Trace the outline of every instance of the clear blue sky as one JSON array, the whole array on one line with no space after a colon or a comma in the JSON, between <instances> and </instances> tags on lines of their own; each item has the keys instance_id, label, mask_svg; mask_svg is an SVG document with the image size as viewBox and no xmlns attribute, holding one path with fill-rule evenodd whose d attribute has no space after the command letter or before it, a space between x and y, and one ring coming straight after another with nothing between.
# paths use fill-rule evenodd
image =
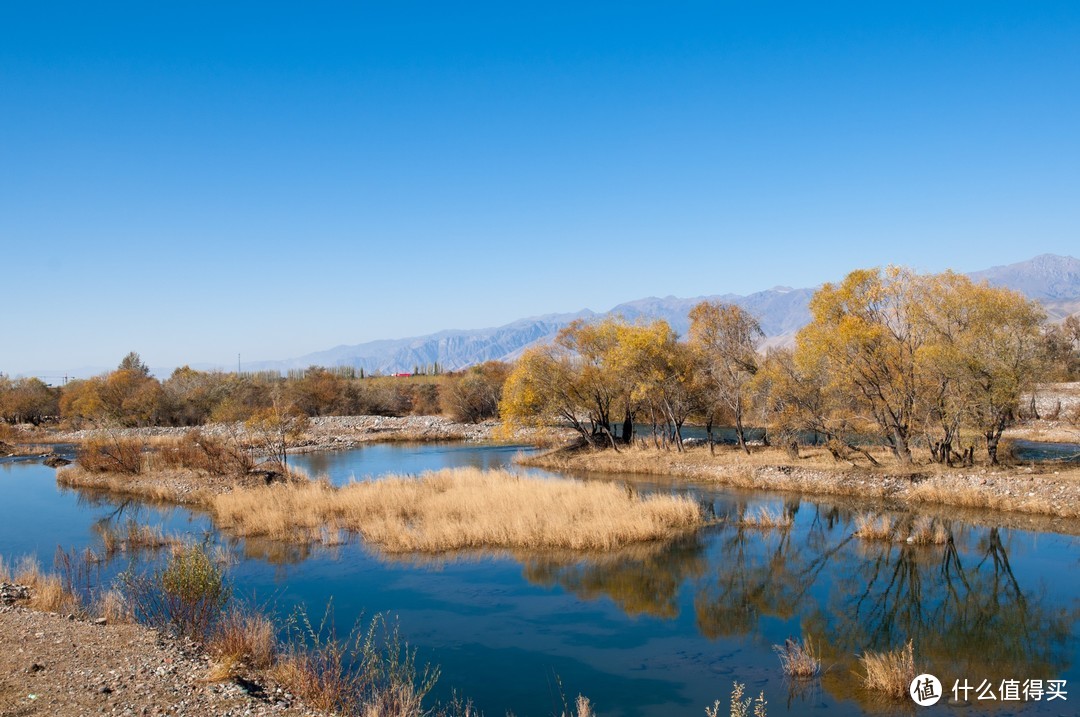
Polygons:
<instances>
[{"instance_id":1,"label":"clear blue sky","mask_svg":"<svg viewBox=\"0 0 1080 717\"><path fill-rule=\"evenodd\" d=\"M114 365L131 349L152 365L285 358L341 344L505 323L525 315L610 306L642 296L747 293L776 285L811 286L861 266L900 262L924 270L975 270L1044 253L1080 254L1080 3L1072 2L861 2L501 3L6 3L0 10L0 235L4 298L0 372Z\"/></svg>"}]
</instances>

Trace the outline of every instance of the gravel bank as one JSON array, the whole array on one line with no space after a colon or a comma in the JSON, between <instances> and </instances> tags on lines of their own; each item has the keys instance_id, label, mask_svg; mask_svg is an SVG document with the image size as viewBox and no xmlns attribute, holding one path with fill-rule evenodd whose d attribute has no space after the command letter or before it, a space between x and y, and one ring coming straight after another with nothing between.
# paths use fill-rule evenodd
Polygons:
<instances>
[{"instance_id":1,"label":"gravel bank","mask_svg":"<svg viewBox=\"0 0 1080 717\"><path fill-rule=\"evenodd\" d=\"M507 435L500 421L488 421L475 424L457 422L442 416L416 416L396 417L374 416L325 416L311 418L307 430L302 438L294 443L290 450L303 451L330 449L345 449L372 442L399 441L437 442L444 441L527 443L551 444L553 431L530 428L518 428ZM103 429L96 428L73 431L53 431L48 434L48 441L56 443L78 443L93 437L103 435L145 438L182 436L193 428L163 427ZM197 428L203 433L217 437L237 437L244 441L250 436L243 423L211 424ZM555 438L563 438L564 432L554 431Z\"/></svg>"},{"instance_id":2,"label":"gravel bank","mask_svg":"<svg viewBox=\"0 0 1080 717\"><path fill-rule=\"evenodd\" d=\"M50 613L42 613L12 606L0 607L0 714L4 717L110 715L176 715L236 717L316 717L322 713L301 706L286 692L274 684L236 678L222 682L208 682L209 661L195 646L166 638L154 630L139 625L102 625Z\"/></svg>"}]
</instances>

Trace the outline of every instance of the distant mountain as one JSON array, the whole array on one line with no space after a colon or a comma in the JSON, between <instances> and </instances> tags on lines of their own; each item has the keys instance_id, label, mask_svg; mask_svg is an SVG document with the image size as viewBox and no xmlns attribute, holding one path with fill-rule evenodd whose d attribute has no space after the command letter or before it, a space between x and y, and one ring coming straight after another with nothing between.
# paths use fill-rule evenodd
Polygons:
<instances>
[{"instance_id":1,"label":"distant mountain","mask_svg":"<svg viewBox=\"0 0 1080 717\"><path fill-rule=\"evenodd\" d=\"M586 310L570 314L554 314L522 319L506 325L487 329L442 331L431 335L342 346L284 361L245 363L244 369L282 371L314 365L362 367L366 372L394 373L437 362L444 370L455 370L490 360L513 360L528 346L552 340L560 329L577 319L590 319L613 315L629 319L665 319L679 335L686 335L689 326L688 313L693 306L704 300L738 304L757 317L767 337L767 345L790 344L796 332L810 320L809 301L816 288L776 287L745 296L729 294L683 298L671 296L662 298L650 297L623 303L601 314ZM1043 303L1052 319L1057 320L1080 310L1080 259L1046 254L1024 262L993 268L969 274L972 279L1017 290Z\"/></svg>"},{"instance_id":2,"label":"distant mountain","mask_svg":"<svg viewBox=\"0 0 1080 717\"><path fill-rule=\"evenodd\" d=\"M1060 320L1080 310L1080 260L1072 257L1044 254L1027 261L993 268L968 274L975 281L986 281L991 285L1014 289L1043 304L1051 320Z\"/></svg>"}]
</instances>

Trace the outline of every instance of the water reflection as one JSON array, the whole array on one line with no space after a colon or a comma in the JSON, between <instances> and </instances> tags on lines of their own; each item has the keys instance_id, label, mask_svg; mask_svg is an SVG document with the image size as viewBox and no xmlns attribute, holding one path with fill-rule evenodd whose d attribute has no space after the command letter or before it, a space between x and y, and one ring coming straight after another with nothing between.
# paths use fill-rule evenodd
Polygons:
<instances>
[{"instance_id":1,"label":"water reflection","mask_svg":"<svg viewBox=\"0 0 1080 717\"><path fill-rule=\"evenodd\" d=\"M533 715L551 674L593 698L605 714L698 714L739 680L766 691L772 714L801 713L823 705L831 715L898 710L877 704L862 691L853 673L860 652L896 648L911 639L926 666L950 686L953 679L1080 679L1076 666L1080 647L1080 578L1075 567L1080 538L995 527L1001 516L983 515L981 524L944 513L936 519L947 539L940 545L874 542L854 537L857 513L842 501L813 500L608 476L604 480L626 480L642 490L688 491L712 507L719 524L675 542L646 544L606 555L473 553L454 558L425 556L386 557L371 552L352 536L339 546L314 546L211 535L239 559L234 571L238 592L277 596L285 614L299 601L319 610L332 595L343 631L360 612L396 612L413 642L431 651L424 658L443 665L446 690L454 686L477 699L488 713L499 714L508 707ZM11 557L33 552L48 561L58 544L79 549L100 543L100 530L120 526L132 519L201 540L213 526L201 512L117 499L106 494L57 489L52 470L21 465L0 472L0 553ZM393 462L395 472L415 472L448 464L493 466L511 459L517 448L453 446L399 446L308 456L308 470L329 471L335 483L374 473ZM829 668L820 682L788 695L770 645L801 634L812 634ZM742 522L764 507L791 520L765 530ZM1056 713L1057 702L1027 711ZM899 513L893 520L914 522L914 515Z\"/></svg>"},{"instance_id":2,"label":"water reflection","mask_svg":"<svg viewBox=\"0 0 1080 717\"><path fill-rule=\"evenodd\" d=\"M678 594L684 582L702 577L709 567L705 554L705 539L701 534L692 537L667 543L653 543L637 546L607 555L580 557L564 556L560 559L552 556L524 558L523 576L534 584L548 587L557 585L583 599L592 600L602 597L610 599L628 616L647 615L674 619L679 613Z\"/></svg>"}]
</instances>

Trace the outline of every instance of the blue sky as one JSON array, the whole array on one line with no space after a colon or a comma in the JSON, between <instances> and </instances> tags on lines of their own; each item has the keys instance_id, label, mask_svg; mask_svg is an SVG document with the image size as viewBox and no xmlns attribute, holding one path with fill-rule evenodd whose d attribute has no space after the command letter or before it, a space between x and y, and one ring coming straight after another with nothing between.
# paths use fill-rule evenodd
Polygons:
<instances>
[{"instance_id":1,"label":"blue sky","mask_svg":"<svg viewBox=\"0 0 1080 717\"><path fill-rule=\"evenodd\" d=\"M973 2L472 3L8 3L0 8L0 236L5 302L0 372L113 365L130 349L155 366L285 358L340 344L499 324L527 315L611 306L648 295L690 296L820 284L857 267L899 262L924 270L975 270L1048 252L1077 255L1080 203L1080 3Z\"/></svg>"}]
</instances>

